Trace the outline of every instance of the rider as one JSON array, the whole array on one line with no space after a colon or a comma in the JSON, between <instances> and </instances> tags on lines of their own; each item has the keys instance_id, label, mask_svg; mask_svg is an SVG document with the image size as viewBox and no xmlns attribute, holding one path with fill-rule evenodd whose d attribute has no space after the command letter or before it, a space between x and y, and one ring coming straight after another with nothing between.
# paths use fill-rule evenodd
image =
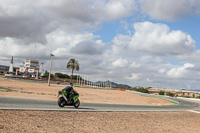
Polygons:
<instances>
[{"instance_id":1,"label":"rider","mask_svg":"<svg viewBox=\"0 0 200 133\"><path fill-rule=\"evenodd\" d=\"M67 97L68 101L71 101L74 96L75 92L75 90L73 88L73 83L70 83L70 86L65 87L62 91L63 91L67 93ZM70 93L71 92L73 93Z\"/></svg>"}]
</instances>

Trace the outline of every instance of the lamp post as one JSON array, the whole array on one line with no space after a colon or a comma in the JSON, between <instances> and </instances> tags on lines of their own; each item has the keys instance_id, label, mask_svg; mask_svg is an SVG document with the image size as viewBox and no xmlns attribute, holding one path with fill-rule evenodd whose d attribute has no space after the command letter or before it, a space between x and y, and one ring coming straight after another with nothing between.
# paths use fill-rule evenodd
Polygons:
<instances>
[{"instance_id":1,"label":"lamp post","mask_svg":"<svg viewBox=\"0 0 200 133\"><path fill-rule=\"evenodd\" d=\"M52 60L53 56L56 56L52 54L50 54L51 60L50 68L48 81L48 86L50 86L50 80L51 72L52 64Z\"/></svg>"}]
</instances>

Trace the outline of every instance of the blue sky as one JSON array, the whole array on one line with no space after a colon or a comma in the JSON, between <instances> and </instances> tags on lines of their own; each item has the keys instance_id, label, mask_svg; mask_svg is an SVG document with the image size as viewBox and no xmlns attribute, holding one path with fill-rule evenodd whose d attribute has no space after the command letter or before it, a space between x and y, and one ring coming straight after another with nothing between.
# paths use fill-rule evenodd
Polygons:
<instances>
[{"instance_id":1,"label":"blue sky","mask_svg":"<svg viewBox=\"0 0 200 133\"><path fill-rule=\"evenodd\" d=\"M18 66L22 64L25 59L32 59L35 51L37 60L44 64L44 69L49 70L50 59L49 56L52 52L55 56L53 63L53 72L59 72L66 73L70 75L71 71L66 69L67 62L70 58L74 58L78 60L80 64L80 69L79 74L91 76L97 76L104 80L108 80L133 86L155 87L196 90L200 90L200 65L199 61L200 51L200 0L180 0L176 1L172 0L100 0L61 0L49 2L49 0L31 0L27 1L21 0L11 0L9 1L0 1L0 64L4 65L8 65L12 56L14 56L14 66Z\"/></svg>"},{"instance_id":2,"label":"blue sky","mask_svg":"<svg viewBox=\"0 0 200 133\"><path fill-rule=\"evenodd\" d=\"M143 21L149 21L156 23L162 23L167 24L170 28L172 30L181 30L184 32L189 33L196 42L197 45L196 46L198 50L200 47L200 40L199 36L200 32L200 25L199 27L200 21L200 16L198 15L191 15L189 16L187 15L183 17L176 21L167 21L151 19L152 18L146 17ZM100 38L105 42L110 42L116 35L117 34L123 34L127 35L129 34L125 28L124 30L124 24L120 23L120 21L113 21L111 22L107 22L103 23L100 30L93 32L95 35L99 35L101 36ZM134 20L134 16L120 20L123 21L127 22L130 30L133 30L132 25L133 21L131 21L132 17ZM139 21L135 21L136 22L143 22L141 21L143 20L137 20ZM133 33L135 31L132 31L132 35ZM136 15L139 16L139 15L140 14Z\"/></svg>"},{"instance_id":3,"label":"blue sky","mask_svg":"<svg viewBox=\"0 0 200 133\"><path fill-rule=\"evenodd\" d=\"M200 46L200 40L199 36L200 32L200 25L199 27L200 20L200 16L196 16L197 15L193 16L188 16L184 17L177 21L173 22L163 22L165 23L173 30L181 30L185 32L189 33L196 42L197 45L196 45L199 50Z\"/></svg>"}]
</instances>

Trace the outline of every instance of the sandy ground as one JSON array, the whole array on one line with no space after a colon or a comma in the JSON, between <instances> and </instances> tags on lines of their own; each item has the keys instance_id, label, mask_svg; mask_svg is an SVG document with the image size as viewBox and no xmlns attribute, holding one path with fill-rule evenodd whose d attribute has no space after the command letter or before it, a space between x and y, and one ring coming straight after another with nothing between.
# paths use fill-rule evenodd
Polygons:
<instances>
[{"instance_id":1,"label":"sandy ground","mask_svg":"<svg viewBox=\"0 0 200 133\"><path fill-rule=\"evenodd\" d=\"M199 124L200 114L197 114L189 112L57 112L51 111L53 112L45 111L20 111L0 110L0 132L3 133L64 133L62 132L71 133L75 133L73 132L82 133L200 133L200 128Z\"/></svg>"},{"instance_id":2,"label":"sandy ground","mask_svg":"<svg viewBox=\"0 0 200 133\"><path fill-rule=\"evenodd\" d=\"M122 91L114 90L95 89L87 88L74 87L74 89L78 92L80 96L79 98L81 102L85 102L106 103L124 104L145 105L168 105L172 104L171 102L164 100L152 97L146 97L131 93ZM6 79L2 77L0 77L0 96L5 96L20 97L31 98L48 99L57 100L57 95L59 90L61 90L65 87L67 87L65 85L51 84L51 86L49 86L45 83L37 83L31 82L19 81L8 79ZM8 89L1 89L3 88L10 88Z\"/></svg>"},{"instance_id":3,"label":"sandy ground","mask_svg":"<svg viewBox=\"0 0 200 133\"><path fill-rule=\"evenodd\" d=\"M0 133L44 133L48 132L53 133L59 133L63 132L70 133L76 132L81 133L131 133L135 132L138 133L150 133L148 132L157 133L200 133L199 119L200 121L200 113L194 113L186 111L184 112L69 112L47 111L30 111L8 110L0 110ZM173 104L167 101L160 99L150 97L146 97L126 92L113 90L90 89L88 88L78 88L74 87L79 93L81 102L115 103L124 104L151 105L168 105ZM57 99L57 92L66 86L60 85L55 85L47 86L47 84L26 82L10 80L0 77L0 96L5 96L24 97L29 98L52 99Z\"/></svg>"}]
</instances>

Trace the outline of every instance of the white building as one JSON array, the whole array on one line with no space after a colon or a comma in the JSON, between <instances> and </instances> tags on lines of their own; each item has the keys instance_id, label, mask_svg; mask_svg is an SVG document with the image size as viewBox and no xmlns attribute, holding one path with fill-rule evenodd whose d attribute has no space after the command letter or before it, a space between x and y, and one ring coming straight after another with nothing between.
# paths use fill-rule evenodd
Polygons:
<instances>
[{"instance_id":1,"label":"white building","mask_svg":"<svg viewBox=\"0 0 200 133\"><path fill-rule=\"evenodd\" d=\"M39 70L39 61L35 60L26 59L24 62L24 68L26 69L30 69Z\"/></svg>"},{"instance_id":2,"label":"white building","mask_svg":"<svg viewBox=\"0 0 200 133\"><path fill-rule=\"evenodd\" d=\"M39 73L39 69L40 65L39 67L39 61L37 60L26 59L23 64L24 65L20 65L19 69L16 70L19 72L24 73L25 76L32 77L36 77L37 78ZM17 73L16 74L17 76Z\"/></svg>"}]
</instances>

